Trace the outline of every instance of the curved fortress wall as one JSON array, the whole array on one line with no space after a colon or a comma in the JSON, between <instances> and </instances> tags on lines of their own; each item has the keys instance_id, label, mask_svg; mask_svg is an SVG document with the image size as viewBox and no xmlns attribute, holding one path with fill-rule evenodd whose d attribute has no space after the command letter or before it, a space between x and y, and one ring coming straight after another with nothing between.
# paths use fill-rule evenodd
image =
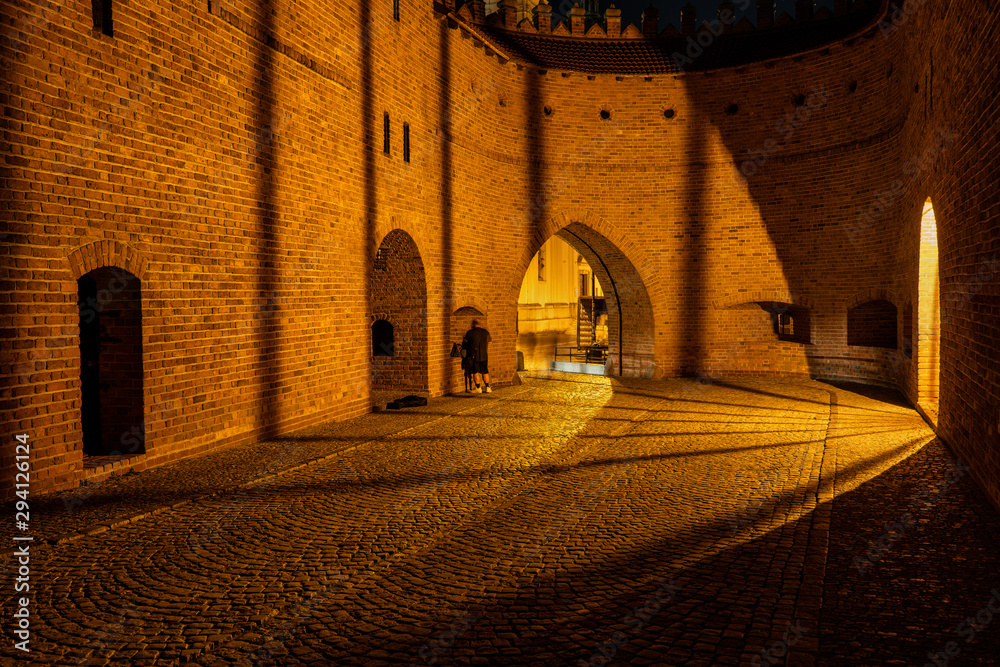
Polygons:
<instances>
[{"instance_id":1,"label":"curved fortress wall","mask_svg":"<svg viewBox=\"0 0 1000 667\"><path fill-rule=\"evenodd\" d=\"M924 343L931 350L937 342L940 352L939 407L939 434L967 464L995 505L1000 506L1000 131L997 66L1000 61L1000 15L981 13L977 4L963 0L950 3L914 3L920 10L899 14L888 37L901 46L894 61L906 84L903 105L906 121L900 140L898 176L908 186L905 194L899 197L895 212L902 226L899 260L902 271L902 292L915 301L926 286L920 272L922 250L919 239L922 225L926 239L926 205L930 200L936 225L940 281L939 291L940 327L937 341L931 335ZM928 363L902 378L905 391L912 402L923 402L933 381Z\"/></svg>"},{"instance_id":2,"label":"curved fortress wall","mask_svg":"<svg viewBox=\"0 0 1000 667\"><path fill-rule=\"evenodd\" d=\"M918 369L903 340L919 293L915 212L930 195L939 213L942 288L966 283L995 236L997 209L987 181L995 169L995 109L977 87L997 55L997 27L920 7L906 25L779 60L702 73L627 77L548 71L504 60L423 3L401 1L399 22L388 5L366 3L116 3L113 38L94 31L89 4L23 1L4 3L5 193L3 420L33 437L35 490L72 487L83 478L79 278L100 267L118 267L142 282L142 424L103 446L109 453L141 439L137 470L224 444L244 442L367 411L371 389L410 371L404 383L437 394L453 389L455 361L449 357L454 312L471 307L489 318L492 372L500 383L513 377L516 301L524 272L543 241L557 232L606 262L603 272L620 283L611 324L613 372L648 375L798 374L899 386L916 398ZM946 438L975 461L996 499L996 366L996 286L989 281L941 327L941 422ZM426 322L426 332L394 332L427 348L425 361L408 356L405 369L372 355L372 321ZM422 266L399 291L386 284L379 252L405 237L408 263ZM901 192L896 184L909 158L933 143L941 127L957 138ZM935 51L935 111L923 118L925 53ZM2 460L5 479L13 474L13 455ZM896 346L885 321L896 316Z\"/></svg>"}]
</instances>

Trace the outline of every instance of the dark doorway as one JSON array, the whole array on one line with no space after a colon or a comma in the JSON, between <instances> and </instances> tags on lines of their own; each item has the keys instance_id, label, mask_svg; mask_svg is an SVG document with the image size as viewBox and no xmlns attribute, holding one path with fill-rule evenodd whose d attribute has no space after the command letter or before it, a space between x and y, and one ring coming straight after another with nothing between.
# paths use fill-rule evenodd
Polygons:
<instances>
[{"instance_id":1,"label":"dark doorway","mask_svg":"<svg viewBox=\"0 0 1000 667\"><path fill-rule=\"evenodd\" d=\"M145 452L145 430L144 426L141 288L139 279L127 271L112 267L104 267L94 270L78 279L78 304L80 319L81 387L81 423L84 454L89 456L141 454Z\"/></svg>"}]
</instances>

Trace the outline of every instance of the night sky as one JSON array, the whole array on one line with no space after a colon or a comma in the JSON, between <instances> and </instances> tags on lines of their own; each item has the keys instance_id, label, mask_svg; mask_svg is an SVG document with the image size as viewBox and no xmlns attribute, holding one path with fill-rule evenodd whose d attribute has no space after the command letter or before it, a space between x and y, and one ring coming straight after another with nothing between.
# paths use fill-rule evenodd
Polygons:
<instances>
[{"instance_id":1,"label":"night sky","mask_svg":"<svg viewBox=\"0 0 1000 667\"><path fill-rule=\"evenodd\" d=\"M651 4L658 8L660 13L659 27L661 31L668 23L672 23L675 27L680 28L680 10L689 0L600 0L601 13L613 2L622 12L622 29L629 23L633 23L641 30L641 15L644 9ZM716 18L719 0L691 0L697 8L698 21ZM737 21L745 15L749 15L751 22L756 23L756 0L731 0L736 8ZM795 0L775 0L776 8L776 15L785 11L794 17ZM563 0L549 0L554 15L558 14L563 5ZM816 8L825 6L833 10L833 0L816 0ZM742 6L746 6L746 11L739 11Z\"/></svg>"}]
</instances>

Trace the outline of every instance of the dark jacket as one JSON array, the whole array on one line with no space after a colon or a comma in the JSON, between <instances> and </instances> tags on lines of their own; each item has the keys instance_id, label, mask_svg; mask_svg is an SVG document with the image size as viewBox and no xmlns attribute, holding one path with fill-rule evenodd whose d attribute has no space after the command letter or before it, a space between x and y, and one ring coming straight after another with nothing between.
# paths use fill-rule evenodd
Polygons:
<instances>
[{"instance_id":1,"label":"dark jacket","mask_svg":"<svg viewBox=\"0 0 1000 667\"><path fill-rule=\"evenodd\" d=\"M469 352L468 356L475 362L488 362L488 343L492 340L490 334L486 329L476 326L471 329L466 333L462 344Z\"/></svg>"}]
</instances>

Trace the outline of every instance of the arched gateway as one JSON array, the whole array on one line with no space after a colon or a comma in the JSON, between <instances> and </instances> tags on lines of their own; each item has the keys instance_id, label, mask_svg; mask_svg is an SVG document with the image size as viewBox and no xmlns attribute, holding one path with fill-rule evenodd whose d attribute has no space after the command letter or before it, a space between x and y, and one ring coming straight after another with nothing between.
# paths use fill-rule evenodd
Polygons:
<instances>
[{"instance_id":1,"label":"arched gateway","mask_svg":"<svg viewBox=\"0 0 1000 667\"><path fill-rule=\"evenodd\" d=\"M627 253L622 247L622 238L616 243L606 234L596 229L602 221L587 216L583 219L591 224L560 217L553 220L549 228L555 227L550 233L539 235L522 261L517 276L522 279L532 259L548 238L554 236L564 241L585 259L602 289L607 312L608 350L605 374L612 376L633 376L653 377L659 374L655 361L655 329L652 305L647 284L636 265L631 256L636 254L634 247Z\"/></svg>"}]
</instances>

